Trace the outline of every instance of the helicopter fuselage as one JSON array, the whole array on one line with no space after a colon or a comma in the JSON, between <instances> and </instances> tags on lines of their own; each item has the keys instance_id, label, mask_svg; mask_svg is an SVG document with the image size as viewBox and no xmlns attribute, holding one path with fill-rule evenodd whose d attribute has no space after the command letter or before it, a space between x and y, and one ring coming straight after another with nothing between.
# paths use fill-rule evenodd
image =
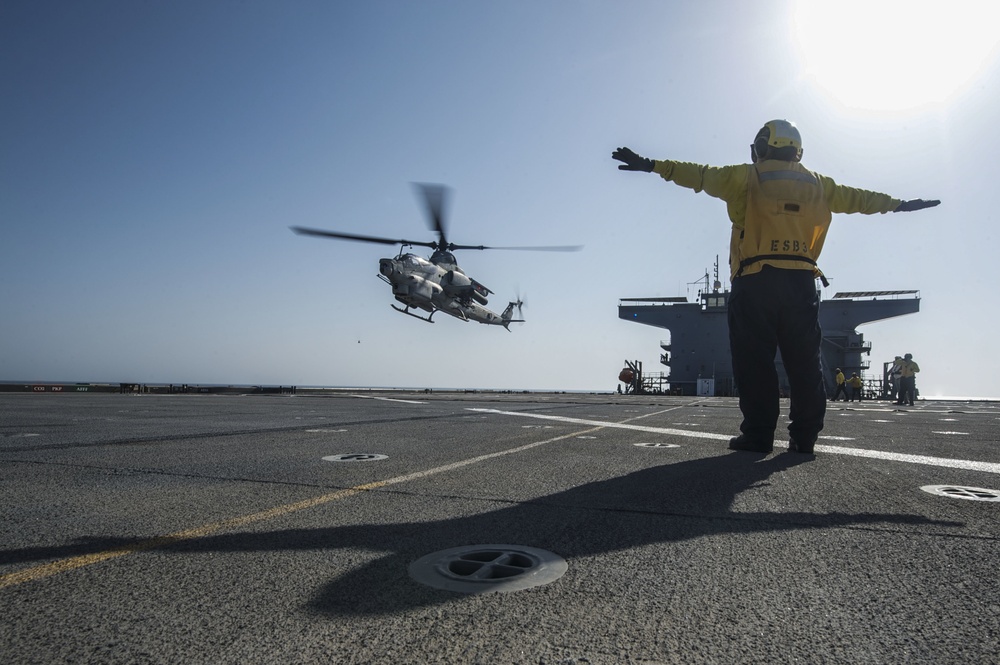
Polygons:
<instances>
[{"instance_id":1,"label":"helicopter fuselage","mask_svg":"<svg viewBox=\"0 0 1000 665\"><path fill-rule=\"evenodd\" d=\"M513 306L509 306L503 314L497 314L485 306L492 291L460 270L451 252L438 250L428 260L412 253L401 254L393 258L382 258L379 263L380 278L391 285L394 297L406 307L422 310L432 314L437 310L463 320L471 320L490 325L506 325L512 321ZM425 320L431 320L429 315Z\"/></svg>"},{"instance_id":2,"label":"helicopter fuselage","mask_svg":"<svg viewBox=\"0 0 1000 665\"><path fill-rule=\"evenodd\" d=\"M475 321L490 325L501 325L509 331L509 323L524 321L513 316L516 308L519 317L524 303L520 298L510 302L500 315L486 307L491 290L468 276L458 266L452 250L502 250L577 251L581 246L541 246L501 247L478 245L456 244L447 240L445 217L446 188L440 185L416 184L417 192L425 205L428 227L438 235L436 241L423 241L293 226L292 230L299 234L359 242L400 246L400 252L393 258L382 258L379 264L379 277L391 286L394 297L405 307L391 306L398 311L431 323L435 312L440 311L464 321ZM429 259L403 252L403 248L411 248L415 246L429 247L434 250ZM428 312L426 317L413 313L411 309Z\"/></svg>"}]
</instances>

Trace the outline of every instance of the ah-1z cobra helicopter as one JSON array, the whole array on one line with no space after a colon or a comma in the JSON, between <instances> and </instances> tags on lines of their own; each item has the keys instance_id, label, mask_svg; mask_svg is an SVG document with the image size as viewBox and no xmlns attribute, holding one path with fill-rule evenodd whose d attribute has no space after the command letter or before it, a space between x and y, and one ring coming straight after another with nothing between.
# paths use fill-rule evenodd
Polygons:
<instances>
[{"instance_id":1,"label":"ah-1z cobra helicopter","mask_svg":"<svg viewBox=\"0 0 1000 665\"><path fill-rule=\"evenodd\" d=\"M417 241L379 237L299 227L291 227L297 234L391 245L399 244L401 248L396 257L380 259L378 277L390 285L394 296L405 308L390 305L397 311L431 323L435 312L440 311L465 321L475 321L490 325L501 325L509 331L509 324L525 320L514 317L515 308L519 317L524 302L519 298L510 302L502 314L498 314L487 308L488 298L493 292L481 283L467 276L457 263L452 251L460 249L485 250L489 249L543 251L579 251L579 246L493 247L455 244L447 241L444 219L446 188L440 185L416 184L426 205L428 224L438 235L438 241ZM435 251L428 259L409 253L404 253L403 249L414 245L429 247ZM429 312L426 317L412 313L411 309Z\"/></svg>"}]
</instances>

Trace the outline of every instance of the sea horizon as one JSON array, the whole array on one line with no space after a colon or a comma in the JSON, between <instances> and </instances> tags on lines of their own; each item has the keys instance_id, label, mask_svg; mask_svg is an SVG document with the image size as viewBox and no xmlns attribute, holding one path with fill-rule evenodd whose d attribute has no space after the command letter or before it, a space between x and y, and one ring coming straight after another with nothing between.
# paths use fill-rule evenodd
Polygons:
<instances>
[{"instance_id":1,"label":"sea horizon","mask_svg":"<svg viewBox=\"0 0 1000 665\"><path fill-rule=\"evenodd\" d=\"M329 385L306 385L279 383L173 382L118 382L100 381L0 380L0 386L18 386L36 388L25 392L86 392L77 388L89 386L98 387L111 387L130 385L149 387L180 387L185 386L191 389L229 389L234 390L245 388L271 391L287 387L294 390L333 391L437 392L541 393L592 394L617 394L616 390L602 389L525 388L469 387L391 386ZM917 399L925 401L1000 402L1000 397L983 396L935 395L920 395ZM63 390L39 390L39 388L53 388L62 386ZM885 400L864 400L868 401L887 401ZM668 394L666 393L645 393L650 394Z\"/></svg>"}]
</instances>

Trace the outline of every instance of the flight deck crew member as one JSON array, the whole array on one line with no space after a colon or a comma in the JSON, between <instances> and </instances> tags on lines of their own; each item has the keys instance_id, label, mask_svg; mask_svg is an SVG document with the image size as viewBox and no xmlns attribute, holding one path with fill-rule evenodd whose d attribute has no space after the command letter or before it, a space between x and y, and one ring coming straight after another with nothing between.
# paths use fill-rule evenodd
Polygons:
<instances>
[{"instance_id":1,"label":"flight deck crew member","mask_svg":"<svg viewBox=\"0 0 1000 665\"><path fill-rule=\"evenodd\" d=\"M889 371L891 392L891 398L893 401L897 401L900 388L900 381L902 373L902 368L903 358L897 355L895 358Z\"/></svg>"},{"instance_id":2,"label":"flight deck crew member","mask_svg":"<svg viewBox=\"0 0 1000 665\"><path fill-rule=\"evenodd\" d=\"M900 366L901 372L899 396L896 404L900 405L907 404L913 406L916 391L915 386L915 374L920 371L919 365L912 359L912 354L906 353Z\"/></svg>"},{"instance_id":3,"label":"flight deck crew member","mask_svg":"<svg viewBox=\"0 0 1000 665\"><path fill-rule=\"evenodd\" d=\"M858 402L862 401L862 390L863 382L856 372L852 374L851 379L848 380L851 387L851 396L850 401L854 401L856 397Z\"/></svg>"},{"instance_id":4,"label":"flight deck crew member","mask_svg":"<svg viewBox=\"0 0 1000 665\"><path fill-rule=\"evenodd\" d=\"M837 367L835 376L836 388L832 401L837 401L837 399L842 393L844 397L844 401L848 401L848 395L846 389L846 381L845 376L841 369Z\"/></svg>"},{"instance_id":5,"label":"flight deck crew member","mask_svg":"<svg viewBox=\"0 0 1000 665\"><path fill-rule=\"evenodd\" d=\"M841 185L801 165L802 141L796 126L784 119L767 122L755 136L751 149L751 163L719 167L667 160L650 160L623 146L612 153L613 159L623 162L619 170L654 172L665 180L725 200L732 225L730 256L732 290L729 301L728 318L733 369L742 414L741 435L730 440L730 449L770 453L779 414L779 389L775 361L776 349L780 349L790 384L789 451L812 453L817 437L823 426L827 402L820 353L822 335L819 323L819 299L815 278L826 279L816 266L833 213L878 213L910 211L938 205L940 201L901 201L884 194Z\"/></svg>"}]
</instances>

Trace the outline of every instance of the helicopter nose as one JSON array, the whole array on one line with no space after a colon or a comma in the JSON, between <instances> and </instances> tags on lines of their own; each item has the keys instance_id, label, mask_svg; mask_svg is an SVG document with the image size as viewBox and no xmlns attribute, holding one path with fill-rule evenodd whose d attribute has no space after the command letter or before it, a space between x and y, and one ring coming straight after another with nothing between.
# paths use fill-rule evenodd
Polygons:
<instances>
[{"instance_id":1,"label":"helicopter nose","mask_svg":"<svg viewBox=\"0 0 1000 665\"><path fill-rule=\"evenodd\" d=\"M380 259L380 273L386 277L390 277L393 273L395 261L391 259Z\"/></svg>"}]
</instances>

